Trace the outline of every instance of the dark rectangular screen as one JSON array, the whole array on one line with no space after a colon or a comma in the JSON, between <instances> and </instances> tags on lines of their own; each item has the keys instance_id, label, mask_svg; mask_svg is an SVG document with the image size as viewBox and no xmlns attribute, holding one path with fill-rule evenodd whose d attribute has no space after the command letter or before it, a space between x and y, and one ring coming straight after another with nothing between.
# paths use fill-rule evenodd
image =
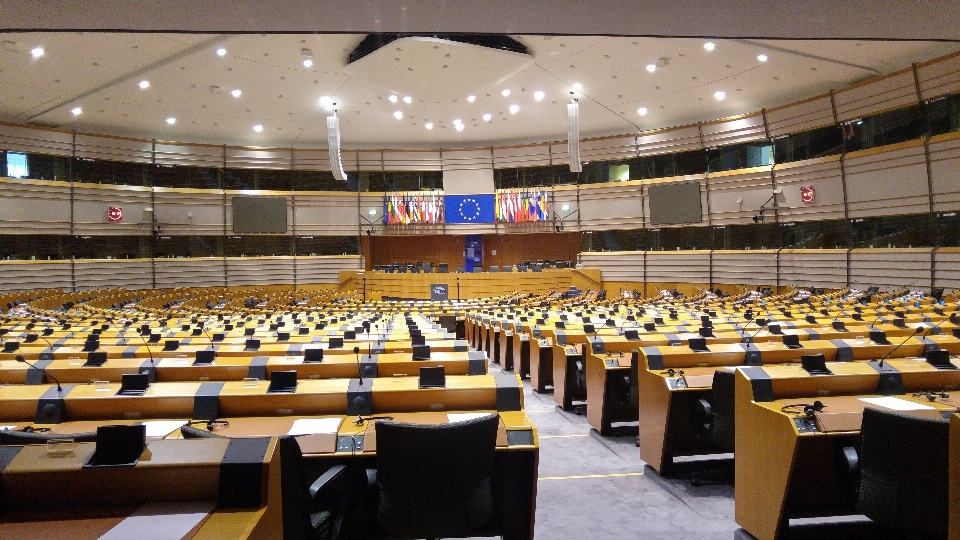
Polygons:
<instances>
[{"instance_id":1,"label":"dark rectangular screen","mask_svg":"<svg viewBox=\"0 0 960 540\"><path fill-rule=\"evenodd\" d=\"M278 233L282 234L287 232L287 203L285 197L267 196L234 196L231 201L233 217L233 232L239 234L249 233L255 234Z\"/></svg>"},{"instance_id":2,"label":"dark rectangular screen","mask_svg":"<svg viewBox=\"0 0 960 540\"><path fill-rule=\"evenodd\" d=\"M702 219L700 188L699 182L680 182L682 183L658 184L650 185L648 189L649 196L650 218L651 225L662 225L692 223L700 223Z\"/></svg>"}]
</instances>

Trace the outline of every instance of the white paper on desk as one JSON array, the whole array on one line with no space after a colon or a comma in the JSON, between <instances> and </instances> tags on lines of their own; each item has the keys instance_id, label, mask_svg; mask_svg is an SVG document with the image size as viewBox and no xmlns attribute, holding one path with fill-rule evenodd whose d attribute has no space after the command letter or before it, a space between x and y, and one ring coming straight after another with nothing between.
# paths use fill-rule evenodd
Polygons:
<instances>
[{"instance_id":1,"label":"white paper on desk","mask_svg":"<svg viewBox=\"0 0 960 540\"><path fill-rule=\"evenodd\" d=\"M4 425L0 426L0 431L7 430L12 430L16 428L16 426L14 425Z\"/></svg>"},{"instance_id":2,"label":"white paper on desk","mask_svg":"<svg viewBox=\"0 0 960 540\"><path fill-rule=\"evenodd\" d=\"M295 436L300 435L323 434L333 434L338 432L342 418L323 418L319 419L296 419L287 434Z\"/></svg>"},{"instance_id":3,"label":"white paper on desk","mask_svg":"<svg viewBox=\"0 0 960 540\"><path fill-rule=\"evenodd\" d=\"M921 410L931 410L936 408L930 406L893 397L878 397L874 398L859 398L861 401L889 409L898 411Z\"/></svg>"},{"instance_id":4,"label":"white paper on desk","mask_svg":"<svg viewBox=\"0 0 960 540\"><path fill-rule=\"evenodd\" d=\"M128 540L134 538L138 540L181 540L216 508L216 501L192 501L188 502L172 502L154 503L145 505L100 537L100 540Z\"/></svg>"},{"instance_id":5,"label":"white paper on desk","mask_svg":"<svg viewBox=\"0 0 960 540\"><path fill-rule=\"evenodd\" d=\"M146 421L141 423L146 427L146 437L164 437L187 423L188 422L177 420L162 420L160 421Z\"/></svg>"},{"instance_id":6,"label":"white paper on desk","mask_svg":"<svg viewBox=\"0 0 960 540\"><path fill-rule=\"evenodd\" d=\"M488 416L492 413L448 413L447 415L449 423L462 422L484 417Z\"/></svg>"}]
</instances>

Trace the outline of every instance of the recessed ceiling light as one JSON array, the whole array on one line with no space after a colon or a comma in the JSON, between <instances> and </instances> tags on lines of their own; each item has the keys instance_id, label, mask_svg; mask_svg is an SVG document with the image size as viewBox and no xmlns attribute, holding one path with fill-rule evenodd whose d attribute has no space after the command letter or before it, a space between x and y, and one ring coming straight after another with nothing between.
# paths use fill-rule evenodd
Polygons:
<instances>
[{"instance_id":1,"label":"recessed ceiling light","mask_svg":"<svg viewBox=\"0 0 960 540\"><path fill-rule=\"evenodd\" d=\"M403 114L402 111L397 111L393 113L393 116L398 120L403 118Z\"/></svg>"},{"instance_id":2,"label":"recessed ceiling light","mask_svg":"<svg viewBox=\"0 0 960 540\"><path fill-rule=\"evenodd\" d=\"M642 108L638 108L637 112L641 115L645 115L648 113L648 109L645 107L640 107Z\"/></svg>"},{"instance_id":3,"label":"recessed ceiling light","mask_svg":"<svg viewBox=\"0 0 960 540\"><path fill-rule=\"evenodd\" d=\"M412 102L412 97L408 96L403 97L403 101L407 104L413 103Z\"/></svg>"},{"instance_id":4,"label":"recessed ceiling light","mask_svg":"<svg viewBox=\"0 0 960 540\"><path fill-rule=\"evenodd\" d=\"M424 127L429 130L432 130L434 126L435 125L431 122L428 122L424 124Z\"/></svg>"},{"instance_id":5,"label":"recessed ceiling light","mask_svg":"<svg viewBox=\"0 0 960 540\"><path fill-rule=\"evenodd\" d=\"M712 42L706 42L703 46L705 50L709 51L713 51L715 48L715 44Z\"/></svg>"},{"instance_id":6,"label":"recessed ceiling light","mask_svg":"<svg viewBox=\"0 0 960 540\"><path fill-rule=\"evenodd\" d=\"M768 60L768 56L765 54L761 54L757 56L757 60L761 62L765 62Z\"/></svg>"},{"instance_id":7,"label":"recessed ceiling light","mask_svg":"<svg viewBox=\"0 0 960 540\"><path fill-rule=\"evenodd\" d=\"M226 55L227 51L225 48L219 48L216 50L216 54L221 57Z\"/></svg>"},{"instance_id":8,"label":"recessed ceiling light","mask_svg":"<svg viewBox=\"0 0 960 540\"><path fill-rule=\"evenodd\" d=\"M78 107L77 107L73 109L72 108L71 113L76 116L81 114L82 112L82 108Z\"/></svg>"},{"instance_id":9,"label":"recessed ceiling light","mask_svg":"<svg viewBox=\"0 0 960 540\"><path fill-rule=\"evenodd\" d=\"M657 66L655 65L657 64L649 64L645 67L647 71L652 73L655 72Z\"/></svg>"},{"instance_id":10,"label":"recessed ceiling light","mask_svg":"<svg viewBox=\"0 0 960 540\"><path fill-rule=\"evenodd\" d=\"M149 81L145 80L139 82L139 87L142 89L146 89L150 87L150 85Z\"/></svg>"},{"instance_id":11,"label":"recessed ceiling light","mask_svg":"<svg viewBox=\"0 0 960 540\"><path fill-rule=\"evenodd\" d=\"M455 124L455 129L458 131L462 131L464 130L464 126L461 122L460 124Z\"/></svg>"},{"instance_id":12,"label":"recessed ceiling light","mask_svg":"<svg viewBox=\"0 0 960 540\"><path fill-rule=\"evenodd\" d=\"M467 101L472 103L473 102L475 101L476 97L475 95L470 95L467 97Z\"/></svg>"},{"instance_id":13,"label":"recessed ceiling light","mask_svg":"<svg viewBox=\"0 0 960 540\"><path fill-rule=\"evenodd\" d=\"M519 110L519 106L514 104L509 107L509 112L512 114L516 114Z\"/></svg>"},{"instance_id":14,"label":"recessed ceiling light","mask_svg":"<svg viewBox=\"0 0 960 540\"><path fill-rule=\"evenodd\" d=\"M45 53L44 49L41 47L36 47L30 51L33 58L38 58L44 55Z\"/></svg>"},{"instance_id":15,"label":"recessed ceiling light","mask_svg":"<svg viewBox=\"0 0 960 540\"><path fill-rule=\"evenodd\" d=\"M170 117L166 119L166 123L172 125L176 123L176 118L174 117Z\"/></svg>"},{"instance_id":16,"label":"recessed ceiling light","mask_svg":"<svg viewBox=\"0 0 960 540\"><path fill-rule=\"evenodd\" d=\"M489 122L492 118L492 114L488 113L482 115L482 119L485 121Z\"/></svg>"},{"instance_id":17,"label":"recessed ceiling light","mask_svg":"<svg viewBox=\"0 0 960 540\"><path fill-rule=\"evenodd\" d=\"M577 82L572 85L573 90L576 92L581 92L583 87L581 83Z\"/></svg>"},{"instance_id":18,"label":"recessed ceiling light","mask_svg":"<svg viewBox=\"0 0 960 540\"><path fill-rule=\"evenodd\" d=\"M502 96L506 97L510 95L510 89L505 89L501 92Z\"/></svg>"},{"instance_id":19,"label":"recessed ceiling light","mask_svg":"<svg viewBox=\"0 0 960 540\"><path fill-rule=\"evenodd\" d=\"M258 133L263 131L263 126L259 124L253 126L253 130Z\"/></svg>"},{"instance_id":20,"label":"recessed ceiling light","mask_svg":"<svg viewBox=\"0 0 960 540\"><path fill-rule=\"evenodd\" d=\"M313 64L313 60L309 58L305 58L302 63L303 63L303 66L307 68L311 67Z\"/></svg>"},{"instance_id":21,"label":"recessed ceiling light","mask_svg":"<svg viewBox=\"0 0 960 540\"><path fill-rule=\"evenodd\" d=\"M458 118L456 119L454 119L453 122L454 125L462 125L462 120Z\"/></svg>"},{"instance_id":22,"label":"recessed ceiling light","mask_svg":"<svg viewBox=\"0 0 960 540\"><path fill-rule=\"evenodd\" d=\"M542 100L545 96L544 92L540 91L536 91L534 94L534 98L538 101Z\"/></svg>"},{"instance_id":23,"label":"recessed ceiling light","mask_svg":"<svg viewBox=\"0 0 960 540\"><path fill-rule=\"evenodd\" d=\"M718 100L723 100L725 97L725 92L721 91L718 91L714 93L714 97Z\"/></svg>"},{"instance_id":24,"label":"recessed ceiling light","mask_svg":"<svg viewBox=\"0 0 960 540\"><path fill-rule=\"evenodd\" d=\"M330 101L330 97L328 96L322 96L319 100L320 105L325 107L325 106L329 105Z\"/></svg>"},{"instance_id":25,"label":"recessed ceiling light","mask_svg":"<svg viewBox=\"0 0 960 540\"><path fill-rule=\"evenodd\" d=\"M396 103L398 102L398 98L397 95L393 94L391 94L388 98L391 103Z\"/></svg>"},{"instance_id":26,"label":"recessed ceiling light","mask_svg":"<svg viewBox=\"0 0 960 540\"><path fill-rule=\"evenodd\" d=\"M237 89L235 89L231 91L231 95L236 98L238 98L240 97L242 93L241 90Z\"/></svg>"}]
</instances>

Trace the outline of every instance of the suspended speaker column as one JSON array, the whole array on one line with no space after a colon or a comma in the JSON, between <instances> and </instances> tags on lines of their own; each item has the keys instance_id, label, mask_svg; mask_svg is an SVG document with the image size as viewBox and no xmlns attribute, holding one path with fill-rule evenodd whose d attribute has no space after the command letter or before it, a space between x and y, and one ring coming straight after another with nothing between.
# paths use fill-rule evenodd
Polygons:
<instances>
[{"instance_id":1,"label":"suspended speaker column","mask_svg":"<svg viewBox=\"0 0 960 540\"><path fill-rule=\"evenodd\" d=\"M327 117L328 145L328 151L332 173L335 179L341 181L346 181L346 175L343 169L340 150L340 140L339 119L334 109L334 115Z\"/></svg>"},{"instance_id":2,"label":"suspended speaker column","mask_svg":"<svg viewBox=\"0 0 960 540\"><path fill-rule=\"evenodd\" d=\"M577 100L573 99L571 103L567 105L568 115L568 153L570 172L582 172L582 167L580 157L579 124L579 105Z\"/></svg>"}]
</instances>

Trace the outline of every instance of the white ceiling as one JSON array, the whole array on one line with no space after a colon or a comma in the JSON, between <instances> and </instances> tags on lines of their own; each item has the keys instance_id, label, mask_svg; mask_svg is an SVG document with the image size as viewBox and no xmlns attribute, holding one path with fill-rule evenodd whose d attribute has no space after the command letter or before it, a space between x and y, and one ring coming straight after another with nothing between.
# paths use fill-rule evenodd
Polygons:
<instances>
[{"instance_id":1,"label":"white ceiling","mask_svg":"<svg viewBox=\"0 0 960 540\"><path fill-rule=\"evenodd\" d=\"M530 49L530 56L433 39L403 38L348 66L346 57L363 38L363 34L258 34L86 33L0 33L0 120L162 140L265 146L326 147L325 120L333 106L320 106L321 96L337 103L344 148L449 148L560 140L566 137L566 105L574 83L582 84L580 127L582 136L605 135L666 127L755 111L812 96L958 50L960 42L714 40L714 51L704 50L705 39L580 36L512 36ZM303 67L301 49L312 51L313 66ZM46 53L35 60L29 52L40 45ZM464 131L454 130L453 119L462 119ZM666 64L649 74L646 64ZM716 91L726 92L723 102L713 98ZM536 90L546 93L543 101L534 100ZM395 92L401 100L394 104L387 99ZM238 99L229 94L234 88L243 91ZM222 58L215 53L220 46L228 50ZM146 90L137 85L142 79L151 83ZM637 113L639 106L649 109L645 117ZM508 112L511 105L520 106L516 115ZM770 57L765 63L756 59L761 53ZM492 114L491 122L481 120L484 113ZM75 107L83 108L79 116L70 113ZM164 120L175 116L173 126Z\"/></svg>"}]
</instances>

